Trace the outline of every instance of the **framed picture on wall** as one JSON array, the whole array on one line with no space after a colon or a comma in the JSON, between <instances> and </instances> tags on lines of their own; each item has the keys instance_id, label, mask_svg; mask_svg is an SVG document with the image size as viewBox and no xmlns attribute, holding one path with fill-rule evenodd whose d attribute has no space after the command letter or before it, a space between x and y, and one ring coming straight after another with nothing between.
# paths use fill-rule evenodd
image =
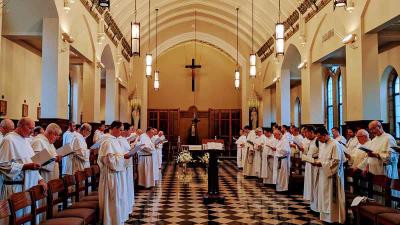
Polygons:
<instances>
[{"instance_id":1,"label":"framed picture on wall","mask_svg":"<svg viewBox=\"0 0 400 225\"><path fill-rule=\"evenodd\" d=\"M28 115L28 105L27 104L23 104L22 107L22 117L27 117Z\"/></svg>"},{"instance_id":2,"label":"framed picture on wall","mask_svg":"<svg viewBox=\"0 0 400 225\"><path fill-rule=\"evenodd\" d=\"M37 119L40 119L41 117L41 107L39 107L41 106L37 107Z\"/></svg>"},{"instance_id":3,"label":"framed picture on wall","mask_svg":"<svg viewBox=\"0 0 400 225\"><path fill-rule=\"evenodd\" d=\"M0 100L0 115L3 116L7 114L7 101L3 100Z\"/></svg>"}]
</instances>

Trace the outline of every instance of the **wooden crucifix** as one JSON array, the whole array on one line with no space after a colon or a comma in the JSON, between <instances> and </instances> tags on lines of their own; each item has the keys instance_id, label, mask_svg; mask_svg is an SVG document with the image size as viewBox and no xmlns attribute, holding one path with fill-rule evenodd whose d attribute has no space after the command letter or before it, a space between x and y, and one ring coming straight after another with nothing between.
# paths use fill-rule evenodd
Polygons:
<instances>
[{"instance_id":1,"label":"wooden crucifix","mask_svg":"<svg viewBox=\"0 0 400 225\"><path fill-rule=\"evenodd\" d=\"M201 68L201 65L196 65L194 57L192 60L192 64L190 65L186 65L185 68L190 68L192 72L192 92L196 91L195 90L195 69L200 68Z\"/></svg>"}]
</instances>

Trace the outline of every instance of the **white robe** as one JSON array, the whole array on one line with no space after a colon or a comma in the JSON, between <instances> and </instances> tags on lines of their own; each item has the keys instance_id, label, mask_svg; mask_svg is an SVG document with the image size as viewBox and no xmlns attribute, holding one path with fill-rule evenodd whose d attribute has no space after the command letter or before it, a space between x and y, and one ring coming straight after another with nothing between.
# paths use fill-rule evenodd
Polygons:
<instances>
[{"instance_id":1,"label":"white robe","mask_svg":"<svg viewBox=\"0 0 400 225\"><path fill-rule=\"evenodd\" d=\"M159 166L157 149L155 145L156 140L159 138L158 135L154 135L151 139L152 142L154 147L154 152L152 152L152 156L154 171L154 177L155 181L158 181L159 179Z\"/></svg>"},{"instance_id":2,"label":"white robe","mask_svg":"<svg viewBox=\"0 0 400 225\"><path fill-rule=\"evenodd\" d=\"M96 130L93 136L93 143L95 143L101 139L102 139L103 135L104 137L104 132L100 131L101 130Z\"/></svg>"},{"instance_id":3,"label":"white robe","mask_svg":"<svg viewBox=\"0 0 400 225\"><path fill-rule=\"evenodd\" d=\"M253 168L255 172L257 177L261 178L261 171L263 162L262 159L262 155L264 151L265 145L265 144L267 141L266 137L263 133L261 136L258 136L256 137L254 142L255 144L254 149L255 147L255 152L254 159Z\"/></svg>"},{"instance_id":4,"label":"white robe","mask_svg":"<svg viewBox=\"0 0 400 225\"><path fill-rule=\"evenodd\" d=\"M365 152L359 149L359 147L363 146L364 147L370 149L370 147L371 141L368 141L362 145L359 142L358 145L352 150L351 151L351 155L350 153L351 159L349 160L349 164L351 168L360 168L360 166L368 156L369 155Z\"/></svg>"},{"instance_id":5,"label":"white robe","mask_svg":"<svg viewBox=\"0 0 400 225\"><path fill-rule=\"evenodd\" d=\"M90 151L87 147L87 144L84 137L79 133L77 133L74 137L71 142L71 147L74 152L75 153L68 156L67 156L69 161L72 162L67 164L67 174L73 175L77 171L82 171L86 168L90 168L90 163L89 159L90 155Z\"/></svg>"},{"instance_id":6,"label":"white robe","mask_svg":"<svg viewBox=\"0 0 400 225\"><path fill-rule=\"evenodd\" d=\"M103 220L103 225L124 225L124 223L129 217L127 196L126 171L126 165L124 157L125 151L116 137L109 137L100 145L98 163L100 169L99 192L100 218Z\"/></svg>"},{"instance_id":7,"label":"white robe","mask_svg":"<svg viewBox=\"0 0 400 225\"><path fill-rule=\"evenodd\" d=\"M2 143L0 145L0 165L2 166L0 169L1 174L0 181L1 195L0 199L6 200L13 194L19 192L25 191L34 186L38 185L39 181L43 179L38 170L22 170L23 164L32 163L31 157L34 157L34 152L31 146L26 139L15 132L11 132L5 136ZM7 185L3 182L15 182L17 181L22 181L22 184ZM22 211L17 212L17 216L21 216L25 213L30 213L30 210L25 209L23 213ZM6 220L1 220L0 224L8 224Z\"/></svg>"},{"instance_id":8,"label":"white robe","mask_svg":"<svg viewBox=\"0 0 400 225\"><path fill-rule=\"evenodd\" d=\"M50 144L48 139L47 138L47 137L42 134L39 134L39 135L35 137L31 143L32 148L35 153L36 154L44 150L46 150L55 158L57 155L56 150L53 144ZM41 175L45 180L47 182L51 180L58 179L60 175L59 172L59 166L58 162L53 161L45 166L42 166L40 173Z\"/></svg>"},{"instance_id":9,"label":"white robe","mask_svg":"<svg viewBox=\"0 0 400 225\"><path fill-rule=\"evenodd\" d=\"M340 135L335 138L334 139L339 142L339 144L346 146L347 142L346 138L341 135Z\"/></svg>"},{"instance_id":10,"label":"white robe","mask_svg":"<svg viewBox=\"0 0 400 225\"><path fill-rule=\"evenodd\" d=\"M318 212L318 174L319 168L315 166L314 166L310 163L306 162L305 167L304 184L303 199L311 201L310 202L310 207L313 211ZM317 141L315 137L315 139L309 141L308 145L303 149L305 149L304 153L307 157L317 159L319 154L319 150L316 144Z\"/></svg>"},{"instance_id":11,"label":"white robe","mask_svg":"<svg viewBox=\"0 0 400 225\"><path fill-rule=\"evenodd\" d=\"M255 151L254 146L247 142L248 141L250 141L254 143L256 136L255 131L253 130L249 132L247 136L245 148L246 148L246 154L243 166L243 172L245 176L257 176L255 169L255 167L253 166L255 159Z\"/></svg>"},{"instance_id":12,"label":"white robe","mask_svg":"<svg viewBox=\"0 0 400 225\"><path fill-rule=\"evenodd\" d=\"M273 147L277 144L275 144L276 139L275 138L271 136L270 138L266 137L266 141L263 153L262 154L262 163L261 174L261 178L263 178L263 183L268 184L273 184L273 175L274 155L274 151L269 147Z\"/></svg>"},{"instance_id":13,"label":"white robe","mask_svg":"<svg viewBox=\"0 0 400 225\"><path fill-rule=\"evenodd\" d=\"M155 186L155 176L154 163L152 155L155 154L155 147L149 136L145 133L140 136L140 141L137 143L140 145L144 144L143 145L152 151L151 153L143 152L139 152L138 155L138 185L142 186L146 188L152 187ZM158 174L158 170L157 168L157 172Z\"/></svg>"},{"instance_id":14,"label":"white robe","mask_svg":"<svg viewBox=\"0 0 400 225\"><path fill-rule=\"evenodd\" d=\"M78 132L74 131L75 132L70 132L68 129L63 135L63 146L67 144L69 144L70 145L72 140L74 137ZM68 174L67 171L68 169L72 168L72 161L68 159L70 158L68 157L63 157L62 160L62 166L61 171L62 169L62 174ZM70 171L69 173L71 173Z\"/></svg>"},{"instance_id":15,"label":"white robe","mask_svg":"<svg viewBox=\"0 0 400 225\"><path fill-rule=\"evenodd\" d=\"M293 158L296 154L298 156L300 152L300 150L298 146L303 147L303 139L304 139L302 135L300 134L296 135L291 135L292 137L292 143L297 145L295 146L297 147L291 147L291 154Z\"/></svg>"},{"instance_id":16,"label":"white robe","mask_svg":"<svg viewBox=\"0 0 400 225\"><path fill-rule=\"evenodd\" d=\"M243 168L243 161L244 155L243 155L245 147L246 141L246 137L245 135L241 135L236 141L235 143L237 146L237 164L238 168ZM244 145L243 146L243 147L240 146Z\"/></svg>"},{"instance_id":17,"label":"white robe","mask_svg":"<svg viewBox=\"0 0 400 225\"><path fill-rule=\"evenodd\" d=\"M157 159L158 164L158 168L161 169L162 163L162 155L163 143L160 143L157 147L156 145L156 150L158 158ZM161 137L157 136L158 138L159 139L163 141L165 141L165 137L163 134ZM159 175L160 177L160 174Z\"/></svg>"},{"instance_id":18,"label":"white robe","mask_svg":"<svg viewBox=\"0 0 400 225\"><path fill-rule=\"evenodd\" d=\"M358 139L355 137L353 137L349 139L346 144L347 152L351 155L353 150L359 150L357 149L359 145Z\"/></svg>"},{"instance_id":19,"label":"white robe","mask_svg":"<svg viewBox=\"0 0 400 225\"><path fill-rule=\"evenodd\" d=\"M340 147L338 142L330 138L327 143L319 143L319 155L318 159L323 166L319 168L318 193L318 207L320 214L320 220L330 223L344 223L346 218L344 183L344 168L343 170L344 155Z\"/></svg>"},{"instance_id":20,"label":"white robe","mask_svg":"<svg viewBox=\"0 0 400 225\"><path fill-rule=\"evenodd\" d=\"M133 209L134 203L134 180L133 175L134 177L133 170L133 159L131 158L127 159L125 159L126 166L126 170L127 182L126 181L127 187L127 194L128 212L131 213ZM118 137L118 140L124 151L124 153L127 153L131 148L126 138L124 137Z\"/></svg>"},{"instance_id":21,"label":"white robe","mask_svg":"<svg viewBox=\"0 0 400 225\"><path fill-rule=\"evenodd\" d=\"M385 175L392 179L398 179L398 172L397 168L398 160L398 154L394 150L389 147L396 146L396 141L390 134L384 133L382 135L374 137L371 142L370 149L375 153L379 153L380 159L373 157L369 157L364 161L360 167L365 170L368 164L369 172L375 175Z\"/></svg>"},{"instance_id":22,"label":"white robe","mask_svg":"<svg viewBox=\"0 0 400 225\"><path fill-rule=\"evenodd\" d=\"M276 140L275 144L276 152L275 150L274 160L273 179L273 183L277 184L276 185L276 191L286 191L288 190L290 171L290 158L291 152L289 143L287 138L282 137L280 140Z\"/></svg>"}]
</instances>

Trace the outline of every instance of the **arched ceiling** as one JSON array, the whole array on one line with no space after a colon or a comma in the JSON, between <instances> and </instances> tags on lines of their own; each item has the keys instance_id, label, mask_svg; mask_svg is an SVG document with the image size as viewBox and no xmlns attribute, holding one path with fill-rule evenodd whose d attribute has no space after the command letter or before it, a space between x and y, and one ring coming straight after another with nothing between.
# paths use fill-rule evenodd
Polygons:
<instances>
[{"instance_id":1,"label":"arched ceiling","mask_svg":"<svg viewBox=\"0 0 400 225\"><path fill-rule=\"evenodd\" d=\"M151 27L150 32L151 42L154 46L155 24L155 9L159 7L158 30L159 43L182 33L190 32L194 30L194 12L196 9L197 15L197 31L205 33L209 33L222 39L233 45L236 45L236 8L240 8L239 15L239 35L241 48L247 47L247 51L251 51L251 0L151 0L150 13L150 21ZM260 46L274 33L274 28L278 18L278 0L254 0L254 51L257 51ZM116 22L123 33L129 41L130 25L135 19L135 9L134 11L135 0L111 0L110 10ZM142 47L148 44L148 29L149 17L148 8L149 0L137 0L137 10L136 20L141 23L141 41ZM281 0L281 21L285 20L296 8L300 1L298 0Z\"/></svg>"}]
</instances>

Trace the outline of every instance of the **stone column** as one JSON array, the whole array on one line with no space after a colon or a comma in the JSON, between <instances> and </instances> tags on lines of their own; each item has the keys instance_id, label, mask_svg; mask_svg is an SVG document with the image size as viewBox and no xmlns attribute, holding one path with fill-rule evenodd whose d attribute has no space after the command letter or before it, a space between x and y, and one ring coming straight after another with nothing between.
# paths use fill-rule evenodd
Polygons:
<instances>
[{"instance_id":1,"label":"stone column","mask_svg":"<svg viewBox=\"0 0 400 225\"><path fill-rule=\"evenodd\" d=\"M263 115L262 126L265 127L271 127L271 120L272 114L271 109L271 89L265 89L263 92Z\"/></svg>"},{"instance_id":2,"label":"stone column","mask_svg":"<svg viewBox=\"0 0 400 225\"><path fill-rule=\"evenodd\" d=\"M276 97L277 113L276 117L277 119L277 123L280 125L290 125L290 70L285 69L280 71L280 78L281 79L276 82Z\"/></svg>"}]
</instances>

